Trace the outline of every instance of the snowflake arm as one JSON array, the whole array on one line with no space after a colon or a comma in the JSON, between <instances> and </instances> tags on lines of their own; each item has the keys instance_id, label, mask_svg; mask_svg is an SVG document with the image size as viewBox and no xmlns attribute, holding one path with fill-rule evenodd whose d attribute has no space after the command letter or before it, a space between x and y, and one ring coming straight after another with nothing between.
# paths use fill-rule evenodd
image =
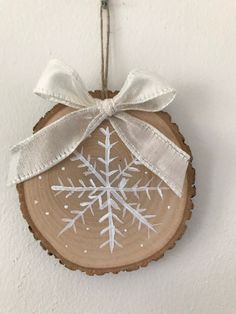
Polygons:
<instances>
[{"instance_id":1,"label":"snowflake arm","mask_svg":"<svg viewBox=\"0 0 236 314\"><path fill-rule=\"evenodd\" d=\"M103 191L105 187L101 186L96 186L93 180L91 178L90 181L91 185L90 186L86 186L83 181L80 178L79 183L82 185L78 187L74 185L74 184L70 178L67 178L67 179L70 184L70 186L65 186L60 178L58 176L58 180L60 184L61 185L55 185L51 186L52 191L56 191L56 196L62 193L63 192L67 192L66 196L65 197L67 198L74 194L75 193L81 193L79 194L79 198L86 192L92 192L92 194L96 193L98 191Z\"/></svg>"},{"instance_id":2,"label":"snowflake arm","mask_svg":"<svg viewBox=\"0 0 236 314\"><path fill-rule=\"evenodd\" d=\"M105 247L103 246L109 245L110 251L112 254L115 244L122 248L120 243L116 239L116 233L122 236L122 233L116 228L114 224L114 220L116 220L120 223L123 223L113 211L113 209L119 209L118 204L112 199L111 194L112 188L110 184L110 177L119 170L110 171L110 165L116 158L110 158L112 148L116 143L111 144L110 139L111 134L108 127L105 129L100 127L100 131L101 131L105 137L105 143L99 142L97 143L105 149L105 155L104 159L102 158L98 158L99 161L105 165L105 171L100 171L105 175L106 185L106 201L102 204L101 209L107 208L107 213L100 218L99 222L101 223L106 219L108 223L108 227L104 228L100 234L102 235L108 232L108 240L101 244L100 248Z\"/></svg>"},{"instance_id":3,"label":"snowflake arm","mask_svg":"<svg viewBox=\"0 0 236 314\"><path fill-rule=\"evenodd\" d=\"M98 195L94 196L90 202L85 202L80 204L80 205L85 208L81 211L77 210L71 210L70 213L73 214L77 214L72 218L62 218L62 221L66 222L66 224L64 228L59 232L58 237L62 235L66 230L73 228L74 232L76 232L76 222L81 218L83 224L85 224L84 214L88 211L89 209L94 217L94 213L92 207L98 200L98 203L105 192L103 192Z\"/></svg>"},{"instance_id":4,"label":"snowflake arm","mask_svg":"<svg viewBox=\"0 0 236 314\"><path fill-rule=\"evenodd\" d=\"M142 215L141 212L136 209L132 207L132 204L127 203L119 194L114 191L113 190L112 194L117 201L128 211L129 211L133 218L138 220L139 224L139 230L142 224L144 225L153 231L156 232L155 228L153 226L147 219L155 217L155 215ZM145 209L141 211L145 211L147 209Z\"/></svg>"},{"instance_id":5,"label":"snowflake arm","mask_svg":"<svg viewBox=\"0 0 236 314\"><path fill-rule=\"evenodd\" d=\"M81 161L82 164L77 167L82 168L86 167L88 171L84 172L85 176L92 175L94 175L99 181L102 185L105 185L106 183L103 178L100 174L96 169L96 163L92 164L90 155L89 154L87 158L84 157L83 152L83 148L82 148L80 153L77 151L74 152L74 156L71 159L71 161L75 161L77 160Z\"/></svg>"},{"instance_id":6,"label":"snowflake arm","mask_svg":"<svg viewBox=\"0 0 236 314\"><path fill-rule=\"evenodd\" d=\"M128 180L123 178L122 179L118 187L117 187L113 189L117 192L120 192L125 199L127 199L126 195L125 193L129 192L134 194L138 200L139 198L139 193L141 192L145 192L149 200L151 200L150 191L157 191L161 198L162 200L163 198L163 190L167 190L170 188L161 186L161 185L163 181L160 181L157 186L150 186L152 179L147 182L146 184L142 185L140 185L141 179L136 182L132 187L126 187Z\"/></svg>"},{"instance_id":7,"label":"snowflake arm","mask_svg":"<svg viewBox=\"0 0 236 314\"><path fill-rule=\"evenodd\" d=\"M139 172L140 170L136 167L134 166L141 165L141 163L138 159L134 158L128 163L126 158L124 159L125 165L126 166L122 169L120 165L118 165L119 172L115 178L111 181L111 185L112 184L117 180L121 178L128 177L132 177L132 174L128 173L131 172Z\"/></svg>"},{"instance_id":8,"label":"snowflake arm","mask_svg":"<svg viewBox=\"0 0 236 314\"><path fill-rule=\"evenodd\" d=\"M101 230L100 235L103 235L108 232L108 240L107 240L100 245L100 248L105 247L103 246L109 245L110 250L112 253L115 245L115 244L120 247L122 247L122 246L116 239L116 233L120 235L120 236L124 236L119 230L119 229L115 227L114 220L116 220L120 223L123 223L113 211L112 208L117 208L117 204L111 198L103 205L104 209L106 207L108 208L108 212L103 216L100 218L99 222L101 223L106 220L108 221L108 226Z\"/></svg>"}]
</instances>

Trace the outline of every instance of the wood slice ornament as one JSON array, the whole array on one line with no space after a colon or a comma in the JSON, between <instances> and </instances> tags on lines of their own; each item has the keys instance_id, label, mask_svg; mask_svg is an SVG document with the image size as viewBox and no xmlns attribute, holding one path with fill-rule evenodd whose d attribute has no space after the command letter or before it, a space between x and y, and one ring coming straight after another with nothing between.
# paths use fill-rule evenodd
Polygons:
<instances>
[{"instance_id":1,"label":"wood slice ornament","mask_svg":"<svg viewBox=\"0 0 236 314\"><path fill-rule=\"evenodd\" d=\"M73 270L79 269L90 275L101 275L109 272L130 271L147 265L150 261L158 259L164 255L165 251L173 247L176 241L180 239L186 228L186 220L190 218L193 206L192 198L195 194L194 180L194 170L190 161L185 178L182 195L178 197L160 178L149 170L136 159L127 148L116 133L109 121L105 120L94 130L90 136L81 143L71 155L50 169L24 182L17 184L22 213L36 239L40 240L42 247L59 259L62 264ZM169 114L161 111L156 113L135 111L128 111L131 115L155 127L174 143L191 156L191 152L179 130L176 124L172 123ZM34 128L35 133L74 110L73 108L58 104L42 118ZM89 93L96 98L101 98L100 91ZM109 92L109 97L113 97L116 93Z\"/></svg>"}]
</instances>

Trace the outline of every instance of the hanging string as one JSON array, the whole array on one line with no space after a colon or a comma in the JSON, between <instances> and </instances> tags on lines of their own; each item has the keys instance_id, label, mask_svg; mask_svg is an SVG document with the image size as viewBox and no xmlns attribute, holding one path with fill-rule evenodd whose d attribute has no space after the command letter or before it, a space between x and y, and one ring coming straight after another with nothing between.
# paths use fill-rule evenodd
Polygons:
<instances>
[{"instance_id":1,"label":"hanging string","mask_svg":"<svg viewBox=\"0 0 236 314\"><path fill-rule=\"evenodd\" d=\"M101 42L101 72L102 92L102 99L107 98L108 98L108 80L109 60L109 54L110 34L110 17L109 4L109 0L101 0L100 13L100 22ZM107 29L106 38L106 45L104 48L104 13L106 13L107 20L106 31Z\"/></svg>"}]
</instances>

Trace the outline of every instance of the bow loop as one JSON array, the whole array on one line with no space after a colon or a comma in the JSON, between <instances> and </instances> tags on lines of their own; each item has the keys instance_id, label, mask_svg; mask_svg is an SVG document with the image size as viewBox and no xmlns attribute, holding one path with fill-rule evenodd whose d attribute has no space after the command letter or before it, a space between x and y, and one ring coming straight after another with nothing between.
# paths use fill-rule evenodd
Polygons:
<instances>
[{"instance_id":1,"label":"bow loop","mask_svg":"<svg viewBox=\"0 0 236 314\"><path fill-rule=\"evenodd\" d=\"M124 111L129 110L137 110L142 111L157 112L164 109L166 107L175 99L176 93L175 89L169 86L168 82L160 76L153 73L142 70L133 70L128 76L123 86L118 94L114 98L114 102L119 105L120 110Z\"/></svg>"},{"instance_id":2,"label":"bow loop","mask_svg":"<svg viewBox=\"0 0 236 314\"><path fill-rule=\"evenodd\" d=\"M78 109L82 107L89 107L95 104L94 99L87 91L78 73L69 67L58 60L55 59L50 61L41 76L34 90L35 94L45 99L55 103L61 103L74 108Z\"/></svg>"},{"instance_id":3,"label":"bow loop","mask_svg":"<svg viewBox=\"0 0 236 314\"><path fill-rule=\"evenodd\" d=\"M175 90L168 85L163 79L145 71L134 71L130 73L124 85L116 96L112 99L99 100L92 97L85 88L81 79L77 73L57 60L52 60L47 66L40 79L34 92L41 97L50 101L62 103L77 109L42 129L35 134L19 143L11 151L11 159L9 175L9 183L18 183L31 178L49 169L69 156L83 140L84 141L107 117L120 138L134 156L151 171L162 179L177 195L181 196L187 167L190 156L159 131L147 123L134 117L126 112L121 111L138 110L156 112L166 107L175 98Z\"/></svg>"}]
</instances>

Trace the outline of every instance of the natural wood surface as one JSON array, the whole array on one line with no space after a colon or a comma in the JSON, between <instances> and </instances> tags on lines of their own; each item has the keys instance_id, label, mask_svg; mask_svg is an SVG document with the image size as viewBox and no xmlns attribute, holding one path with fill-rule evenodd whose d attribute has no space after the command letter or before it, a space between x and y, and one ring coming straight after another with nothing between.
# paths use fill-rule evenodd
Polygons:
<instances>
[{"instance_id":1,"label":"natural wood surface","mask_svg":"<svg viewBox=\"0 0 236 314\"><path fill-rule=\"evenodd\" d=\"M80 269L90 275L101 275L108 272L117 273L124 270L129 271L144 267L151 261L156 260L163 256L165 251L173 247L176 241L180 239L186 228L186 222L191 216L191 211L193 207L192 198L195 194L194 183L195 179L194 170L190 162L184 185L183 197L179 198L170 190L163 189L163 200L157 191L150 191L150 201L145 193L140 194L139 202L142 208L146 208L149 215L155 215L150 221L155 227L156 232L148 231L144 225L138 231L138 222L133 220L132 215L128 213L123 217L122 210L119 217L124 223L115 222L115 226L126 236L118 238L122 248L116 246L111 254L110 246L99 247L106 240L107 235L100 235L101 228L105 228L106 222L99 223L99 220L104 213L99 207L98 203L95 203L93 209L94 215L89 211L84 214L84 223L80 218L75 225L75 231L72 227L60 234L66 223L65 219L76 217L69 210L81 210L80 203L86 201L86 194L80 200L76 193L67 197L64 191L56 196L51 187L57 185L59 179L68 186L68 177L76 186L81 178L85 184L89 185L89 176L84 176L84 169L78 167L80 163L71 161L69 157L56 166L42 174L23 183L17 185L22 213L35 237L49 254L58 258L63 265L72 270ZM191 155L191 151L184 141L184 137L180 133L176 124L172 123L169 115L164 112L155 113L137 112L129 112L133 115L153 125L183 149ZM91 155L91 159L95 160L104 153L97 143L102 137L99 128L77 148L79 152L83 146L84 155ZM42 118L34 128L36 132L74 109L58 104ZM117 143L114 147L114 156L118 157L112 164L115 169L124 162L125 157L129 161L131 157L129 152L117 135L113 133L112 140ZM141 182L146 183L153 177L152 184L158 184L161 180L143 166L139 166L140 172L134 174L129 182L132 186L141 177ZM104 121L100 127L113 129L108 121ZM137 203L137 199L131 194L128 199L128 203ZM100 92L90 93L95 97L99 98ZM110 97L115 94L110 93Z\"/></svg>"}]
</instances>

